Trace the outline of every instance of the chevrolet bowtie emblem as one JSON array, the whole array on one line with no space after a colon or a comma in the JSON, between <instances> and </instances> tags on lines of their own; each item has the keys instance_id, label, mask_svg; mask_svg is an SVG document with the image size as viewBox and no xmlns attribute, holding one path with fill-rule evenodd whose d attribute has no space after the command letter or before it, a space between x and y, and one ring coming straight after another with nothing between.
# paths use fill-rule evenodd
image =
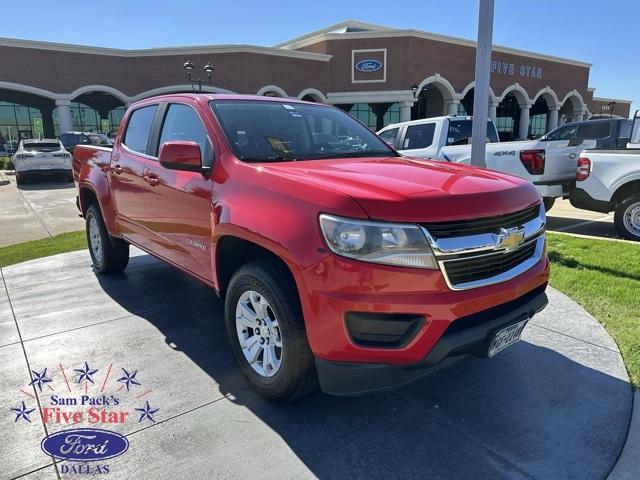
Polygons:
<instances>
[{"instance_id":1,"label":"chevrolet bowtie emblem","mask_svg":"<svg viewBox=\"0 0 640 480\"><path fill-rule=\"evenodd\" d=\"M521 227L514 227L509 229L501 228L497 238L496 245L495 249L503 249L509 251L516 249L524 242L525 230Z\"/></svg>"}]
</instances>

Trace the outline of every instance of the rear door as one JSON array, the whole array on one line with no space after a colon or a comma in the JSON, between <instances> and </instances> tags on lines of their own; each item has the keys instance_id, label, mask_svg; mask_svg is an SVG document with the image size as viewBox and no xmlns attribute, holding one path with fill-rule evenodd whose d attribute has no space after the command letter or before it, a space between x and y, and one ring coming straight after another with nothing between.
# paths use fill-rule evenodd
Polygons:
<instances>
[{"instance_id":1,"label":"rear door","mask_svg":"<svg viewBox=\"0 0 640 480\"><path fill-rule=\"evenodd\" d=\"M149 146L150 132L159 106L155 104L141 107L133 111L129 116L123 134L113 150L110 172L111 187L116 207L118 224L121 234L128 240L145 248L149 248L148 234L144 225L146 218L145 195L148 185L144 177L144 173L150 163L155 161Z\"/></svg>"},{"instance_id":2,"label":"rear door","mask_svg":"<svg viewBox=\"0 0 640 480\"><path fill-rule=\"evenodd\" d=\"M212 181L201 173L165 169L155 161L147 165L145 174L151 185L145 197L147 216L145 224L149 232L154 252L171 262L185 268L209 281L213 280L211 260L211 233ZM202 119L193 105L186 103L171 103L163 107L163 119L155 140L157 153L163 143L171 140L194 141L200 145L203 164L211 166L213 159L213 146Z\"/></svg>"}]
</instances>

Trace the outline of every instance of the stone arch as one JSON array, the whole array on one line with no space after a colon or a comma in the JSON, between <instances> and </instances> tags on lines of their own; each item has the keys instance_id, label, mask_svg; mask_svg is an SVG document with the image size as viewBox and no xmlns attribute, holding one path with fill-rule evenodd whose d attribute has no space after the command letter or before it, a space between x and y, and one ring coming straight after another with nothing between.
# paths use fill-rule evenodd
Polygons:
<instances>
[{"instance_id":1,"label":"stone arch","mask_svg":"<svg viewBox=\"0 0 640 480\"><path fill-rule=\"evenodd\" d=\"M314 88L307 88L298 94L297 99L304 99L304 97L309 96L313 98L315 102L322 103L328 103L326 96L320 91Z\"/></svg>"},{"instance_id":2,"label":"stone arch","mask_svg":"<svg viewBox=\"0 0 640 480\"><path fill-rule=\"evenodd\" d=\"M469 92L475 88L475 81L473 81L467 85L460 94L457 95L460 100L462 100ZM489 87L489 103L497 104L500 100L495 94L491 87Z\"/></svg>"},{"instance_id":3,"label":"stone arch","mask_svg":"<svg viewBox=\"0 0 640 480\"><path fill-rule=\"evenodd\" d=\"M562 106L556 94L549 86L545 86L544 88L537 92L532 101L534 103L539 99L537 98L543 97L546 102L550 110L554 108L558 109Z\"/></svg>"},{"instance_id":4,"label":"stone arch","mask_svg":"<svg viewBox=\"0 0 640 480\"><path fill-rule=\"evenodd\" d=\"M528 95L526 91L522 86L517 83L514 84L510 85L502 92L502 94L499 99L501 103L507 95L512 94L516 99L520 107L532 104L532 102Z\"/></svg>"},{"instance_id":5,"label":"stone arch","mask_svg":"<svg viewBox=\"0 0 640 480\"><path fill-rule=\"evenodd\" d=\"M106 93L116 98L122 102L126 104L130 101L130 97L121 91L112 87L104 85L88 85L79 88L75 90L68 95L70 99L74 99L84 94L94 92Z\"/></svg>"},{"instance_id":6,"label":"stone arch","mask_svg":"<svg viewBox=\"0 0 640 480\"><path fill-rule=\"evenodd\" d=\"M285 98L289 97L285 90L278 86L274 85L268 85L260 88L256 93L256 95L263 96L273 96Z\"/></svg>"}]
</instances>

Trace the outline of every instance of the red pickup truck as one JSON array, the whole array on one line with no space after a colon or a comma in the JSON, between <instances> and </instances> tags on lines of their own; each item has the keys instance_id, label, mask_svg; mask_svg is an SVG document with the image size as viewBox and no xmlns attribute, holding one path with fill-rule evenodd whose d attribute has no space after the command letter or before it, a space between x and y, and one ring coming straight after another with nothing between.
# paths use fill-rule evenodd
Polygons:
<instances>
[{"instance_id":1,"label":"red pickup truck","mask_svg":"<svg viewBox=\"0 0 640 480\"><path fill-rule=\"evenodd\" d=\"M361 123L335 107L290 99L235 95L173 94L144 100L129 106L112 148L80 145L74 151L74 174L79 191L78 206L86 220L87 238L95 271L101 274L121 272L127 265L131 243L209 285L225 300L225 319L232 350L248 383L265 398L292 400L320 386L325 392L342 395L368 393L399 386L469 355L489 357L517 341L527 321L547 304L545 291L549 272L545 236L545 213L535 186L519 178L470 166L403 158Z\"/></svg>"}]
</instances>

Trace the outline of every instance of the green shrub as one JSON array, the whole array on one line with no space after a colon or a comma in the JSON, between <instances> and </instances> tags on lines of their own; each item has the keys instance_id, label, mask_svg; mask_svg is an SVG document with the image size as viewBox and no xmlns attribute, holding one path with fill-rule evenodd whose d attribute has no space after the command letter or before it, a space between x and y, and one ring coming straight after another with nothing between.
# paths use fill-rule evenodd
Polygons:
<instances>
[{"instance_id":1,"label":"green shrub","mask_svg":"<svg viewBox=\"0 0 640 480\"><path fill-rule=\"evenodd\" d=\"M0 157L0 170L14 170L15 168L10 158L8 157Z\"/></svg>"}]
</instances>

